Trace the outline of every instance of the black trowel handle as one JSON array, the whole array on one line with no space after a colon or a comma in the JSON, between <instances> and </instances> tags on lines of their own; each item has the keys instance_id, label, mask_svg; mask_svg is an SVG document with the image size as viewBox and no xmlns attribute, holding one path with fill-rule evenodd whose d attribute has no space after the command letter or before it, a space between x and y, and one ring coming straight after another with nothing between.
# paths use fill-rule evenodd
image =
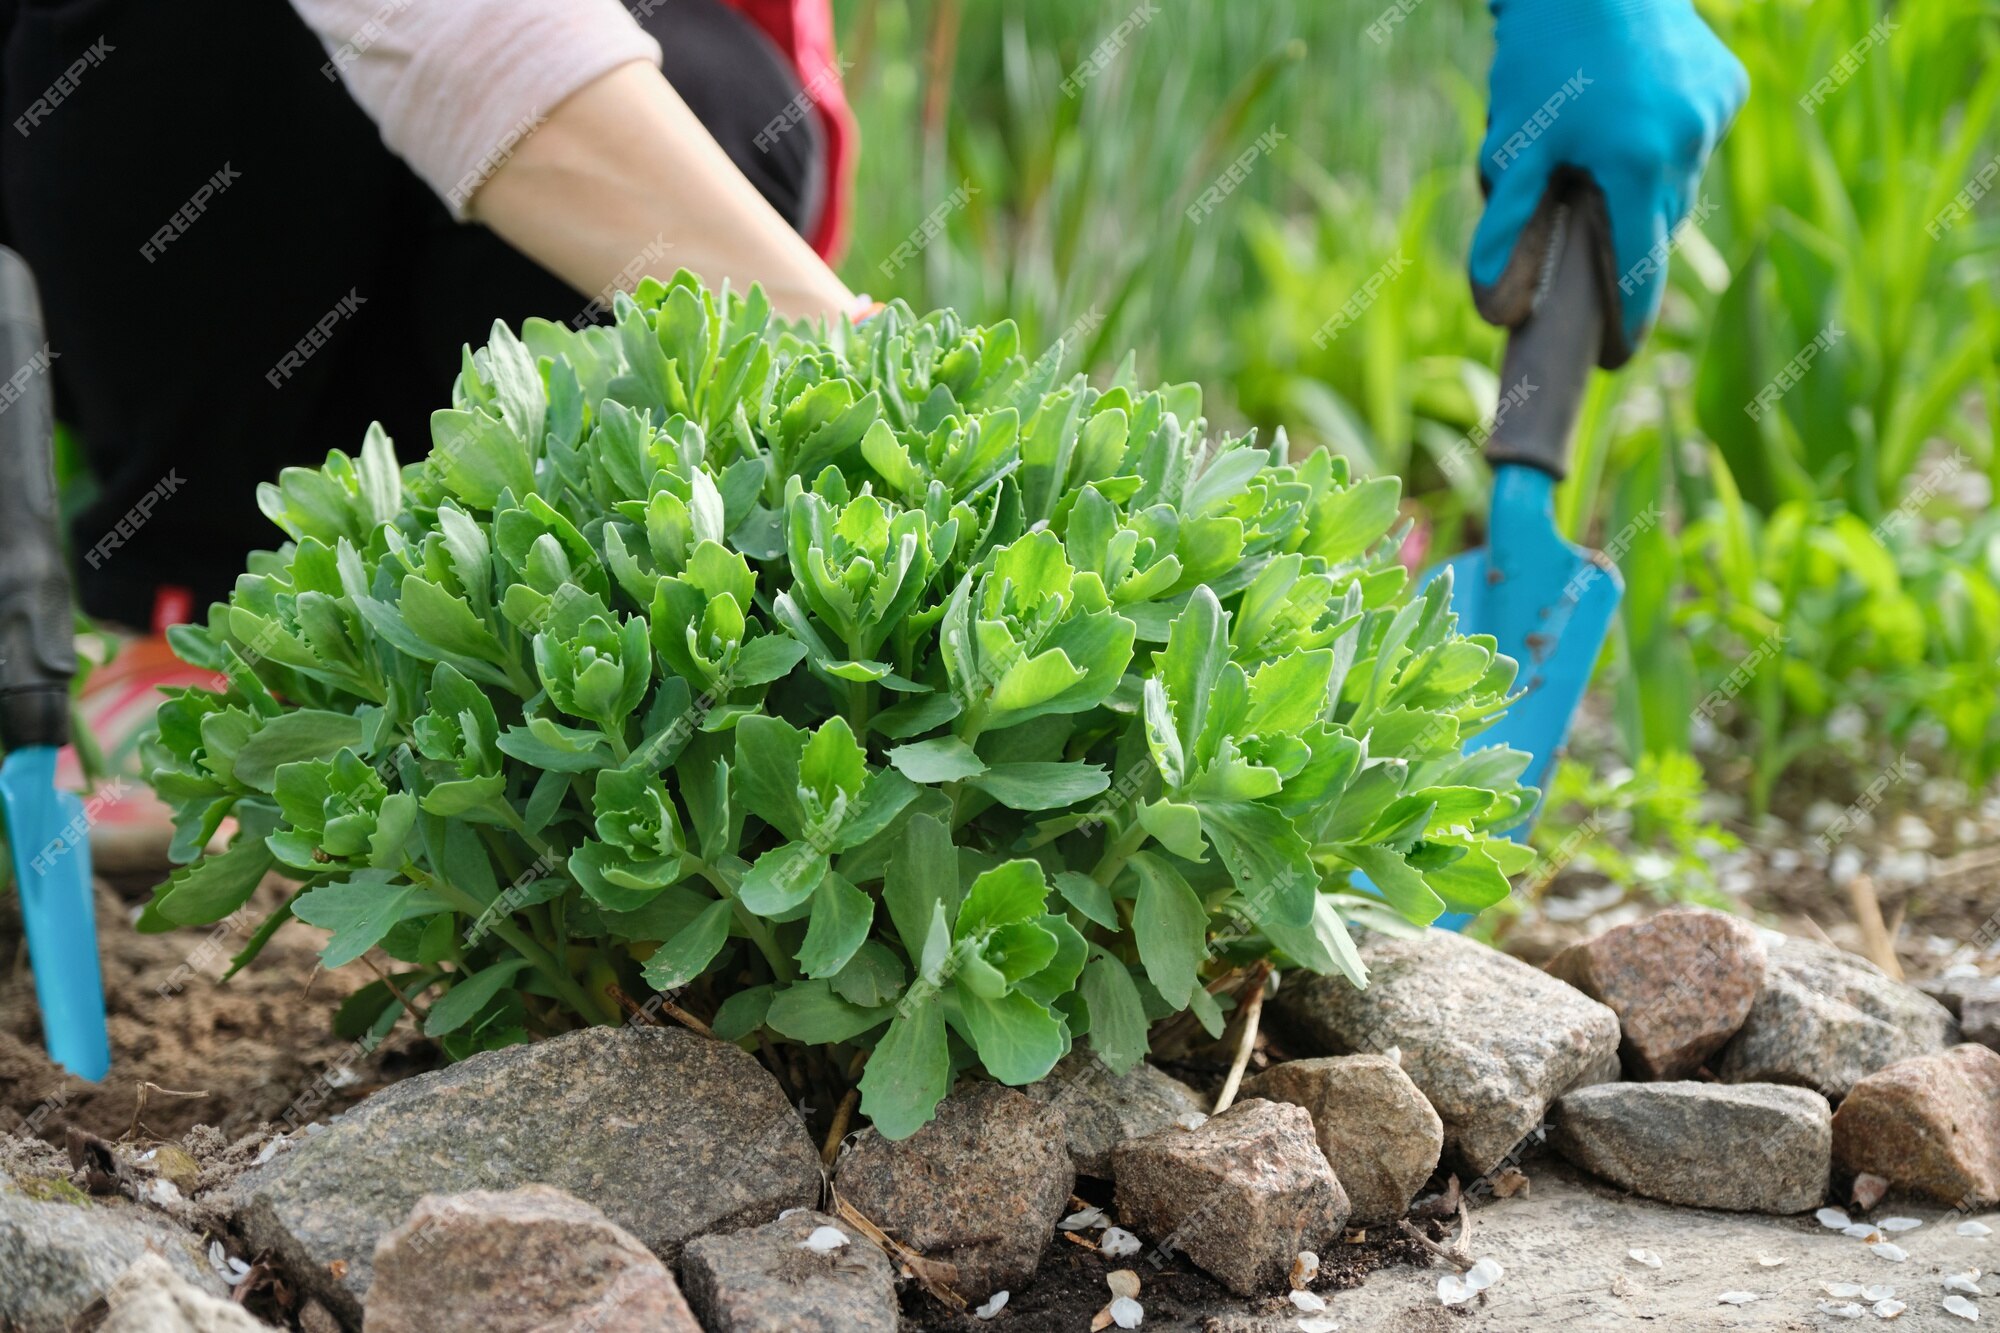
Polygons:
<instances>
[{"instance_id":1,"label":"black trowel handle","mask_svg":"<svg viewBox=\"0 0 2000 1333\"><path fill-rule=\"evenodd\" d=\"M1572 430L1590 370L1599 363L1607 305L1602 274L1610 251L1603 227L1604 211L1592 185L1575 185L1563 197L1552 233L1531 317L1511 333L1503 361L1499 412L1485 453L1490 464L1511 463L1533 466L1560 480L1566 475Z\"/></svg>"},{"instance_id":2,"label":"black trowel handle","mask_svg":"<svg viewBox=\"0 0 2000 1333\"><path fill-rule=\"evenodd\" d=\"M60 544L52 460L53 414L52 358L46 347L36 287L27 263L13 251L0 246L0 747L59 746L68 740L68 686L76 666L69 581Z\"/></svg>"}]
</instances>

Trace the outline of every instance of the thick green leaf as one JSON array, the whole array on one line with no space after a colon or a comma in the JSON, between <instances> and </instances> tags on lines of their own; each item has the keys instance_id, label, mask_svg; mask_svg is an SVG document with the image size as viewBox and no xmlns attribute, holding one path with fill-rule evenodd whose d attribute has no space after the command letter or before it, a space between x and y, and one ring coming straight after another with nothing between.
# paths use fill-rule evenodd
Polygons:
<instances>
[{"instance_id":1,"label":"thick green leaf","mask_svg":"<svg viewBox=\"0 0 2000 1333\"><path fill-rule=\"evenodd\" d=\"M1109 776L1102 767L1083 763L1042 762L1017 762L992 765L965 778L966 784L985 792L1010 809L1035 811L1061 808L1091 798L1109 787Z\"/></svg>"},{"instance_id":2,"label":"thick green leaf","mask_svg":"<svg viewBox=\"0 0 2000 1333\"><path fill-rule=\"evenodd\" d=\"M1086 965L1081 978L1081 992L1089 1014L1091 1047L1116 1074L1124 1074L1147 1054L1147 1023L1142 1002L1127 965L1115 957L1101 954Z\"/></svg>"},{"instance_id":3,"label":"thick green leaf","mask_svg":"<svg viewBox=\"0 0 2000 1333\"><path fill-rule=\"evenodd\" d=\"M870 1055L860 1084L862 1111L886 1139L905 1139L933 1117L936 1107L950 1088L951 1063L941 1005L933 999L899 1006L893 1021Z\"/></svg>"},{"instance_id":4,"label":"thick green leaf","mask_svg":"<svg viewBox=\"0 0 2000 1333\"><path fill-rule=\"evenodd\" d=\"M262 840L243 837L221 855L213 855L175 872L157 893L154 910L166 924L181 926L203 925L223 919L245 904L276 861Z\"/></svg>"},{"instance_id":5,"label":"thick green leaf","mask_svg":"<svg viewBox=\"0 0 2000 1333\"><path fill-rule=\"evenodd\" d=\"M1206 953L1207 914L1202 902L1178 871L1163 858L1141 851L1130 860L1140 882L1132 922L1134 939L1149 979L1164 999L1177 1010L1186 1006L1190 992L1199 985L1199 970Z\"/></svg>"},{"instance_id":6,"label":"thick green leaf","mask_svg":"<svg viewBox=\"0 0 2000 1333\"><path fill-rule=\"evenodd\" d=\"M890 1016L890 1010L856 1005L839 996L826 978L798 982L778 991L771 1000L764 1021L774 1030L792 1039L816 1045L848 1041L875 1026Z\"/></svg>"},{"instance_id":7,"label":"thick green leaf","mask_svg":"<svg viewBox=\"0 0 2000 1333\"><path fill-rule=\"evenodd\" d=\"M732 911L732 904L725 899L715 901L675 936L661 945L646 962L643 972L646 983L663 992L669 992L691 981L708 968L727 941Z\"/></svg>"},{"instance_id":8,"label":"thick green leaf","mask_svg":"<svg viewBox=\"0 0 2000 1333\"><path fill-rule=\"evenodd\" d=\"M293 903L294 915L305 922L332 931L332 937L321 951L322 963L329 968L345 965L376 945L399 922L439 911L443 906L433 894L409 884L391 883L388 870L363 870L345 880L315 887Z\"/></svg>"},{"instance_id":9,"label":"thick green leaf","mask_svg":"<svg viewBox=\"0 0 2000 1333\"><path fill-rule=\"evenodd\" d=\"M362 715L303 709L270 719L244 742L237 752L232 773L244 786L267 793L273 790L277 765L307 760L330 760L343 748L360 749L366 723Z\"/></svg>"},{"instance_id":10,"label":"thick green leaf","mask_svg":"<svg viewBox=\"0 0 2000 1333\"><path fill-rule=\"evenodd\" d=\"M1039 1003L1017 990L993 1000L961 991L961 1006L965 1025L985 1067L998 1081L1013 1086L1026 1085L1045 1077L1068 1050L1064 1024Z\"/></svg>"},{"instance_id":11,"label":"thick green leaf","mask_svg":"<svg viewBox=\"0 0 2000 1333\"><path fill-rule=\"evenodd\" d=\"M438 1037L456 1031L468 1022L528 964L527 960L517 958L495 963L470 976L461 978L431 1007L424 1026L425 1036Z\"/></svg>"}]
</instances>

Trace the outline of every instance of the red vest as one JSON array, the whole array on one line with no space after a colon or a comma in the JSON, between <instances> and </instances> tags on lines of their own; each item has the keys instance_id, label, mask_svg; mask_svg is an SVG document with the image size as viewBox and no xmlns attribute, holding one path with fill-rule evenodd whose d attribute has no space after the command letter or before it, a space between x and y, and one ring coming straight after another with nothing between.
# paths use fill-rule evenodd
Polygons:
<instances>
[{"instance_id":1,"label":"red vest","mask_svg":"<svg viewBox=\"0 0 2000 1333\"><path fill-rule=\"evenodd\" d=\"M807 90L822 129L827 151L827 198L816 226L806 239L827 262L835 263L845 249L857 128L844 92L834 39L830 0L723 0L770 37L791 63L803 88Z\"/></svg>"}]
</instances>

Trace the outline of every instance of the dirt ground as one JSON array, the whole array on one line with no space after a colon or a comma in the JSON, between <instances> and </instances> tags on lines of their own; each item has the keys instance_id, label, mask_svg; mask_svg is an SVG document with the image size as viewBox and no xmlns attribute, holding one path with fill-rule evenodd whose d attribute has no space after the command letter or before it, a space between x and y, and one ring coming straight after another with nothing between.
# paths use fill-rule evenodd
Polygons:
<instances>
[{"instance_id":1,"label":"dirt ground","mask_svg":"<svg viewBox=\"0 0 2000 1333\"><path fill-rule=\"evenodd\" d=\"M274 884L264 886L253 906L262 910L239 929L228 924L143 936L129 925L147 891L133 884L130 898L102 879L97 884L98 931L113 1061L108 1078L96 1085L66 1075L44 1052L15 895L0 893L0 1131L33 1132L57 1143L71 1124L113 1140L131 1131L145 1084L141 1137L177 1138L197 1124L209 1124L231 1138L277 1118L325 1072L339 1084L315 1110L320 1118L342 1109L382 1084L438 1065L434 1044L403 1032L364 1057L330 1031L332 1013L342 998L374 978L364 962L329 972L316 967L324 932L294 921L280 929L256 961L224 987L214 983L262 915L281 901Z\"/></svg>"}]
</instances>

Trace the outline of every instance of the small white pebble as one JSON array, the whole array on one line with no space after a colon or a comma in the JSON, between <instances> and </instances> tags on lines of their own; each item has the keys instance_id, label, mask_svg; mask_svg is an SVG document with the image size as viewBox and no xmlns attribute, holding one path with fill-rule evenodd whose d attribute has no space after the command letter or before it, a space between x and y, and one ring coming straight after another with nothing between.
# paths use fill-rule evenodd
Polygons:
<instances>
[{"instance_id":1,"label":"small white pebble","mask_svg":"<svg viewBox=\"0 0 2000 1333\"><path fill-rule=\"evenodd\" d=\"M1979 1318L1979 1308L1962 1295L1953 1294L1945 1297L1943 1301L1943 1307L1945 1311L1968 1321L1977 1322Z\"/></svg>"},{"instance_id":2,"label":"small white pebble","mask_svg":"<svg viewBox=\"0 0 2000 1333\"><path fill-rule=\"evenodd\" d=\"M1916 1229L1924 1225L1922 1219L1900 1216L1885 1219L1879 1223L1880 1229L1892 1233L1898 1233Z\"/></svg>"},{"instance_id":3,"label":"small white pebble","mask_svg":"<svg viewBox=\"0 0 2000 1333\"><path fill-rule=\"evenodd\" d=\"M1326 1300L1315 1293L1304 1290L1294 1290L1288 1294L1291 1302L1298 1310L1310 1313L1324 1312L1328 1307Z\"/></svg>"},{"instance_id":4,"label":"small white pebble","mask_svg":"<svg viewBox=\"0 0 2000 1333\"><path fill-rule=\"evenodd\" d=\"M1956 1234L1967 1237L1978 1238L1984 1238L1992 1235L1992 1229L1985 1224L1977 1221L1967 1221L1959 1224L1956 1230Z\"/></svg>"},{"instance_id":5,"label":"small white pebble","mask_svg":"<svg viewBox=\"0 0 2000 1333\"><path fill-rule=\"evenodd\" d=\"M1815 1216L1822 1226L1836 1230L1843 1230L1852 1224L1847 1212L1837 1208L1823 1207L1816 1211Z\"/></svg>"},{"instance_id":6,"label":"small white pebble","mask_svg":"<svg viewBox=\"0 0 2000 1333\"><path fill-rule=\"evenodd\" d=\"M1063 1231L1076 1231L1104 1227L1108 1222L1108 1218L1102 1208L1092 1206L1071 1214L1064 1218L1059 1225Z\"/></svg>"},{"instance_id":7,"label":"small white pebble","mask_svg":"<svg viewBox=\"0 0 2000 1333\"><path fill-rule=\"evenodd\" d=\"M1297 1327L1301 1333L1336 1333L1340 1326L1337 1321L1329 1316L1303 1318L1297 1321Z\"/></svg>"},{"instance_id":8,"label":"small white pebble","mask_svg":"<svg viewBox=\"0 0 2000 1333\"><path fill-rule=\"evenodd\" d=\"M1132 1329L1140 1327L1144 1318L1143 1307L1136 1301L1128 1297L1117 1297L1110 1303L1109 1310L1113 1323L1121 1329Z\"/></svg>"},{"instance_id":9,"label":"small white pebble","mask_svg":"<svg viewBox=\"0 0 2000 1333\"><path fill-rule=\"evenodd\" d=\"M1196 1130L1200 1128L1207 1122L1208 1116L1199 1112L1190 1112L1176 1118L1175 1123L1185 1129L1190 1130Z\"/></svg>"},{"instance_id":10,"label":"small white pebble","mask_svg":"<svg viewBox=\"0 0 2000 1333\"><path fill-rule=\"evenodd\" d=\"M1732 1291L1724 1293L1718 1297L1718 1302L1735 1306L1747 1305L1760 1299L1757 1293L1745 1291Z\"/></svg>"},{"instance_id":11,"label":"small white pebble","mask_svg":"<svg viewBox=\"0 0 2000 1333\"><path fill-rule=\"evenodd\" d=\"M822 1225L816 1228L798 1247L824 1254L845 1246L849 1243L848 1237L835 1227Z\"/></svg>"},{"instance_id":12,"label":"small white pebble","mask_svg":"<svg viewBox=\"0 0 2000 1333\"><path fill-rule=\"evenodd\" d=\"M1106 1275L1107 1284L1114 1297L1125 1297L1137 1300L1142 1284L1137 1273L1130 1269L1120 1269Z\"/></svg>"},{"instance_id":13,"label":"small white pebble","mask_svg":"<svg viewBox=\"0 0 2000 1333\"><path fill-rule=\"evenodd\" d=\"M1457 1274L1447 1274L1439 1278L1438 1287L1438 1294L1441 1303L1446 1306L1454 1306L1470 1300L1476 1293L1468 1287L1462 1277Z\"/></svg>"},{"instance_id":14,"label":"small white pebble","mask_svg":"<svg viewBox=\"0 0 2000 1333\"><path fill-rule=\"evenodd\" d=\"M1895 1294L1895 1288L1887 1284L1873 1284L1864 1288L1861 1294L1863 1299L1871 1303L1892 1299Z\"/></svg>"},{"instance_id":15,"label":"small white pebble","mask_svg":"<svg viewBox=\"0 0 2000 1333\"><path fill-rule=\"evenodd\" d=\"M1496 1284L1504 1274L1504 1269L1500 1263L1490 1257L1479 1259L1466 1273L1464 1279L1466 1286L1475 1293Z\"/></svg>"},{"instance_id":16,"label":"small white pebble","mask_svg":"<svg viewBox=\"0 0 2000 1333\"><path fill-rule=\"evenodd\" d=\"M1647 1267L1657 1269L1663 1267L1663 1260L1658 1254L1646 1249L1633 1249L1628 1251L1628 1259Z\"/></svg>"},{"instance_id":17,"label":"small white pebble","mask_svg":"<svg viewBox=\"0 0 2000 1333\"><path fill-rule=\"evenodd\" d=\"M184 1201L180 1189L172 1182L164 1179L156 1178L147 1182L140 1192L140 1197L159 1206L164 1207Z\"/></svg>"},{"instance_id":18,"label":"small white pebble","mask_svg":"<svg viewBox=\"0 0 2000 1333\"><path fill-rule=\"evenodd\" d=\"M1865 1289L1862 1284L1848 1282L1824 1283L1823 1288L1830 1296L1840 1299L1854 1298L1862 1295Z\"/></svg>"},{"instance_id":19,"label":"small white pebble","mask_svg":"<svg viewBox=\"0 0 2000 1333\"><path fill-rule=\"evenodd\" d=\"M1908 1257L1907 1251L1892 1242L1883 1241L1872 1244L1868 1247L1873 1254L1891 1262L1904 1262Z\"/></svg>"},{"instance_id":20,"label":"small white pebble","mask_svg":"<svg viewBox=\"0 0 2000 1333\"><path fill-rule=\"evenodd\" d=\"M1872 1307L1872 1311L1880 1320L1894 1320L1907 1309L1906 1303L1892 1299L1886 1299L1878 1302Z\"/></svg>"},{"instance_id":21,"label":"small white pebble","mask_svg":"<svg viewBox=\"0 0 2000 1333\"><path fill-rule=\"evenodd\" d=\"M1137 1254L1143 1249L1143 1244L1136 1235L1120 1227L1113 1226L1106 1229L1100 1239L1099 1246L1101 1253L1109 1257L1116 1258Z\"/></svg>"},{"instance_id":22,"label":"small white pebble","mask_svg":"<svg viewBox=\"0 0 2000 1333\"><path fill-rule=\"evenodd\" d=\"M974 1316L982 1320L991 1320L1005 1307L1009 1300L1010 1292L1005 1289L993 1293L986 1302L975 1308Z\"/></svg>"},{"instance_id":23,"label":"small white pebble","mask_svg":"<svg viewBox=\"0 0 2000 1333\"><path fill-rule=\"evenodd\" d=\"M1977 1270L1970 1272L1948 1274L1942 1282L1946 1290L1960 1292L1968 1295L1979 1296L1985 1294L1977 1284Z\"/></svg>"},{"instance_id":24,"label":"small white pebble","mask_svg":"<svg viewBox=\"0 0 2000 1333\"><path fill-rule=\"evenodd\" d=\"M1863 1313L1863 1307L1853 1302L1842 1303L1829 1300L1820 1300L1815 1307L1819 1312L1834 1318L1845 1319L1859 1319Z\"/></svg>"}]
</instances>

